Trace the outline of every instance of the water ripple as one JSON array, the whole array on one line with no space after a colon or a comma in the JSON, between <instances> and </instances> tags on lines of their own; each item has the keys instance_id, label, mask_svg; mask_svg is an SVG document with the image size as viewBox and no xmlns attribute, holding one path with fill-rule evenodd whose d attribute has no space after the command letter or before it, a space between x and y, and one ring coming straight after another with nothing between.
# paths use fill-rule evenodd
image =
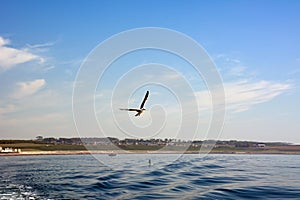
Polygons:
<instances>
[{"instance_id":1,"label":"water ripple","mask_svg":"<svg viewBox=\"0 0 300 200\"><path fill-rule=\"evenodd\" d=\"M117 159L111 159L111 166L107 167L100 163L90 155L74 155L66 156L0 157L0 199L126 199L252 199L277 199L292 198L297 199L300 195L300 156L289 155L283 156L253 155L249 156L229 155L211 155L200 158L196 155L184 155L171 164L171 156L161 155L151 155L152 166L147 165L148 160L142 155L117 155ZM99 158L108 159L103 154Z\"/></svg>"}]
</instances>

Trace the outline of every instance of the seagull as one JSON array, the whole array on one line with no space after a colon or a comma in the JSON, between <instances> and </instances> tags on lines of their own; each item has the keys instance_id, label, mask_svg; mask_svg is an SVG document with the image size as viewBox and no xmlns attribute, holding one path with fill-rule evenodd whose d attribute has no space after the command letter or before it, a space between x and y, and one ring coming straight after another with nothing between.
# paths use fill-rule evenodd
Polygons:
<instances>
[{"instance_id":1,"label":"seagull","mask_svg":"<svg viewBox=\"0 0 300 200\"><path fill-rule=\"evenodd\" d=\"M147 91L143 100L141 104L139 109L130 108L128 109L124 109L120 108L120 110L130 111L134 111L138 113L134 116L140 116L146 109L144 107L146 101L149 95L149 91Z\"/></svg>"}]
</instances>

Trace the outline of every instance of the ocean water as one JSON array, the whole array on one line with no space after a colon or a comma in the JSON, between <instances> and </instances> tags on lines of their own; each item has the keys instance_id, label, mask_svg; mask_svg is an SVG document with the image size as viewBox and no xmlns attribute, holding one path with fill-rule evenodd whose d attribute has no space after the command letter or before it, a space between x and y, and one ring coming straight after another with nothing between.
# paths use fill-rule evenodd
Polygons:
<instances>
[{"instance_id":1,"label":"ocean water","mask_svg":"<svg viewBox=\"0 0 300 200\"><path fill-rule=\"evenodd\" d=\"M39 156L22 156L0 157L0 199L300 199L300 155L210 155L203 157L196 155L175 155L157 154L147 155L136 154L134 155L119 155L115 156L101 155L71 155ZM148 164L151 158L151 165Z\"/></svg>"}]
</instances>

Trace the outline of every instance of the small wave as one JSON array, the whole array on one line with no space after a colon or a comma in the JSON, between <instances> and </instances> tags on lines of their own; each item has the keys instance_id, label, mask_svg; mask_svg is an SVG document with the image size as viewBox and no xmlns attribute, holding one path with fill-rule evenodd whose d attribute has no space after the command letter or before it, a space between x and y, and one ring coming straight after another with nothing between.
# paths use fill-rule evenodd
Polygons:
<instances>
[{"instance_id":1,"label":"small wave","mask_svg":"<svg viewBox=\"0 0 300 200\"><path fill-rule=\"evenodd\" d=\"M100 181L95 183L91 185L86 187L86 189L91 190L108 190L120 188L122 188L127 184L125 183L120 181L114 180L109 180L105 181Z\"/></svg>"},{"instance_id":2,"label":"small wave","mask_svg":"<svg viewBox=\"0 0 300 200\"><path fill-rule=\"evenodd\" d=\"M233 181L222 179L224 178L214 178L206 177L202 177L202 178L194 180L191 180L191 184L197 185L200 186L205 186L216 185L230 183Z\"/></svg>"},{"instance_id":3,"label":"small wave","mask_svg":"<svg viewBox=\"0 0 300 200\"><path fill-rule=\"evenodd\" d=\"M208 197L212 195L215 197L229 197L238 199L243 198L258 198L258 199L262 198L266 199L277 198L281 199L288 198L292 198L297 199L300 195L300 191L296 189L292 188L273 187L271 186L251 186L253 187L235 188L229 188L231 189L225 188L219 188L210 194L211 193L204 195Z\"/></svg>"},{"instance_id":4,"label":"small wave","mask_svg":"<svg viewBox=\"0 0 300 200\"><path fill-rule=\"evenodd\" d=\"M155 177L159 177L164 176L169 174L165 171L159 170L154 170L156 171L152 171L144 175L146 176L150 176L150 177L154 176Z\"/></svg>"}]
</instances>

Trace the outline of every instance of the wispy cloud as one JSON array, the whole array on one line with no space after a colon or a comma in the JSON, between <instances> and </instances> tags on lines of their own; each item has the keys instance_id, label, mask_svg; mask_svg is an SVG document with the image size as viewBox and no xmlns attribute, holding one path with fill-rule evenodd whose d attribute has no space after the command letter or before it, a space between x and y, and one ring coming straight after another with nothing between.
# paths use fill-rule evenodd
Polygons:
<instances>
[{"instance_id":1,"label":"wispy cloud","mask_svg":"<svg viewBox=\"0 0 300 200\"><path fill-rule=\"evenodd\" d=\"M239 65L234 67L233 67L229 70L229 74L233 76L237 76L239 77L244 75L247 68L247 67Z\"/></svg>"},{"instance_id":2,"label":"wispy cloud","mask_svg":"<svg viewBox=\"0 0 300 200\"><path fill-rule=\"evenodd\" d=\"M19 49L7 46L10 44L10 41L0 36L0 69L5 70L7 70L17 65L35 60L42 62L44 62L44 58L43 58L40 56L32 53L27 50L29 49Z\"/></svg>"},{"instance_id":3,"label":"wispy cloud","mask_svg":"<svg viewBox=\"0 0 300 200\"><path fill-rule=\"evenodd\" d=\"M254 71L249 72L249 69L253 69L251 67L249 68L241 59L236 57L237 56L232 56L225 54L219 54L215 56L214 55L214 60L219 67L218 69L222 74L223 78L227 79L228 78L232 79L232 78L236 79L237 78L253 76L257 75L256 74L256 72Z\"/></svg>"},{"instance_id":4,"label":"wispy cloud","mask_svg":"<svg viewBox=\"0 0 300 200\"><path fill-rule=\"evenodd\" d=\"M221 66L220 71L222 72L223 80L225 80L223 85L225 92L226 107L227 111L234 112L242 112L248 110L255 105L258 104L270 101L274 98L294 88L294 84L289 81L288 80L284 82L263 80L257 80L256 77L257 73L253 71L249 71L250 68L242 62L242 60L238 58L230 56L227 54L220 54L215 57L215 61ZM198 93L202 98L206 97L203 105L211 104L210 97L205 96L203 91Z\"/></svg>"},{"instance_id":5,"label":"wispy cloud","mask_svg":"<svg viewBox=\"0 0 300 200\"><path fill-rule=\"evenodd\" d=\"M47 43L33 44L35 45L29 44L27 44L27 48L28 47L32 49L39 48L49 47L55 45L56 42L45 42Z\"/></svg>"},{"instance_id":6,"label":"wispy cloud","mask_svg":"<svg viewBox=\"0 0 300 200\"><path fill-rule=\"evenodd\" d=\"M286 91L292 88L292 85L287 83L275 83L268 81L251 82L244 81L233 83L229 83L225 84L226 96L226 101L229 109L235 112L239 112L247 110L251 107L256 104L263 103L271 100L275 97L280 95Z\"/></svg>"},{"instance_id":7,"label":"wispy cloud","mask_svg":"<svg viewBox=\"0 0 300 200\"><path fill-rule=\"evenodd\" d=\"M230 82L224 83L225 97L226 109L231 112L236 113L245 111L250 109L254 105L270 101L277 96L278 96L291 89L292 89L293 85L289 83L278 83L264 80L255 82L251 82L247 80L240 81ZM200 91L195 94L198 100L201 110L209 109L211 105L211 100L209 94L205 91Z\"/></svg>"},{"instance_id":8,"label":"wispy cloud","mask_svg":"<svg viewBox=\"0 0 300 200\"><path fill-rule=\"evenodd\" d=\"M32 95L39 91L42 87L46 85L46 81L43 79L37 79L37 80L25 82L18 82L17 84L17 88L15 92L10 96L15 99L19 99L24 97Z\"/></svg>"},{"instance_id":9,"label":"wispy cloud","mask_svg":"<svg viewBox=\"0 0 300 200\"><path fill-rule=\"evenodd\" d=\"M43 69L44 74L45 73L53 69L55 69L55 66L53 65L51 65Z\"/></svg>"},{"instance_id":10,"label":"wispy cloud","mask_svg":"<svg viewBox=\"0 0 300 200\"><path fill-rule=\"evenodd\" d=\"M237 58L232 58L230 57L226 54L219 54L215 56L214 55L215 59L216 59L224 61L228 63L232 63L239 64L241 63L241 60Z\"/></svg>"},{"instance_id":11,"label":"wispy cloud","mask_svg":"<svg viewBox=\"0 0 300 200\"><path fill-rule=\"evenodd\" d=\"M12 104L6 104L8 105L4 105L3 107L0 107L0 118L1 116L2 115L16 111L16 106Z\"/></svg>"}]
</instances>

